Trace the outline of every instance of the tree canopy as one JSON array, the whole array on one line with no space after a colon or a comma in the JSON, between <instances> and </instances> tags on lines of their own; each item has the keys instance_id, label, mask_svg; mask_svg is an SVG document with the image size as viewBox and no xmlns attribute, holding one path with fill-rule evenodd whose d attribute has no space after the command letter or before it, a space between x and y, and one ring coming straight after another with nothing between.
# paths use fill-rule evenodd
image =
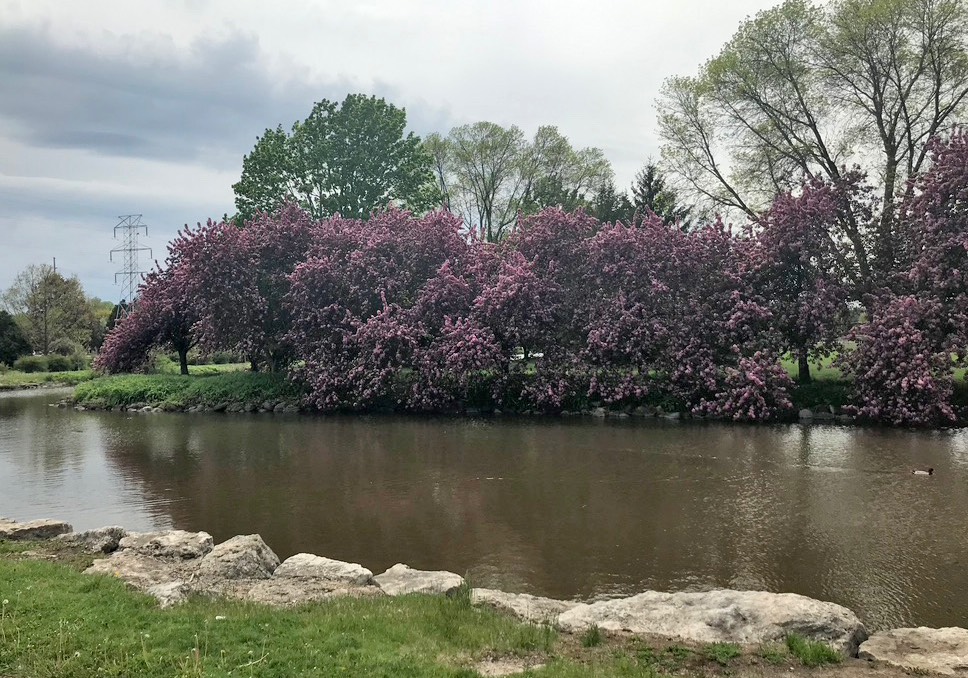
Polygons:
<instances>
[{"instance_id":1,"label":"tree canopy","mask_svg":"<svg viewBox=\"0 0 968 678\"><path fill-rule=\"evenodd\" d=\"M18 274L10 288L5 292L2 299L4 307L16 319L34 351L49 354L55 341L64 340L88 347L99 323L94 307L88 302L78 277L66 278L47 264L29 266Z\"/></svg>"},{"instance_id":2,"label":"tree canopy","mask_svg":"<svg viewBox=\"0 0 968 678\"><path fill-rule=\"evenodd\" d=\"M706 63L695 76L679 76L666 80L658 106L663 161L690 197L720 210L733 210L756 218L776 196L815 176L839 185L850 180L848 167L855 166L873 183L871 199L845 207L832 234L843 250L841 261L851 264L845 272L860 294L869 294L893 272L899 247L893 211L911 179L924 169L931 137L950 132L964 110L968 88L968 7L963 0L834 0L823 5L805 0L789 0L744 22L718 55Z\"/></svg>"},{"instance_id":3,"label":"tree canopy","mask_svg":"<svg viewBox=\"0 0 968 678\"><path fill-rule=\"evenodd\" d=\"M244 157L240 181L233 185L239 217L245 222L259 212L271 212L289 201L298 204L316 219L340 214L349 218L368 218L372 212L392 204L420 211L439 204L429 158L416 134L406 132L406 112L380 98L351 93L340 105L325 99L315 104L309 116L303 121L294 123L289 133L280 126L265 131L249 154Z\"/></svg>"},{"instance_id":4,"label":"tree canopy","mask_svg":"<svg viewBox=\"0 0 968 678\"><path fill-rule=\"evenodd\" d=\"M429 135L424 145L433 159L434 172L445 207L457 214L484 240L495 242L509 236L520 215L534 214L546 207L561 207L568 209L587 206L602 183L614 176L610 164L599 148L575 149L555 126L541 126L530 141L517 126L503 127L490 121L454 127L446 137L436 134Z\"/></svg>"}]
</instances>

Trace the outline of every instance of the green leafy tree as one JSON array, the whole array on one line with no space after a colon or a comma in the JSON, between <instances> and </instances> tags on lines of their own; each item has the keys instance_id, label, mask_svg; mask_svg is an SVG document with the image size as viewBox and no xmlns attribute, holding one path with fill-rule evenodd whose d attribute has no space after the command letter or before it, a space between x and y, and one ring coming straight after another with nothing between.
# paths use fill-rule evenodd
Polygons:
<instances>
[{"instance_id":1,"label":"green leafy tree","mask_svg":"<svg viewBox=\"0 0 968 678\"><path fill-rule=\"evenodd\" d=\"M663 162L690 196L716 209L759 215L777 195L796 188L804 179L817 177L842 186L854 164L876 183L877 202L870 219L864 213L868 206L845 207L832 234L839 246L838 257L860 296L884 283L895 269L899 242L894 215L897 202L926 164L929 139L952 129L963 115L968 88L968 10L965 0L832 0L828 3L789 0L744 22L728 44L693 77L673 77L665 83L658 107Z\"/></svg>"},{"instance_id":2,"label":"green leafy tree","mask_svg":"<svg viewBox=\"0 0 968 678\"><path fill-rule=\"evenodd\" d=\"M318 101L305 121L296 122L288 133L280 126L265 131L249 154L244 157L241 179L233 186L239 218L249 220L257 211L270 212L287 202L296 202L317 219L337 214L349 218L368 218L372 212L393 204L420 212L438 204L440 200L433 177L431 156L425 151L418 136L406 132L406 111L376 97L352 93L340 104L326 100Z\"/></svg>"},{"instance_id":3,"label":"green leafy tree","mask_svg":"<svg viewBox=\"0 0 968 678\"><path fill-rule=\"evenodd\" d=\"M4 310L0 310L0 362L11 366L19 357L31 354L31 347L27 337L11 315Z\"/></svg>"},{"instance_id":4,"label":"green leafy tree","mask_svg":"<svg viewBox=\"0 0 968 678\"><path fill-rule=\"evenodd\" d=\"M499 241L511 233L520 215L534 214L547 207L559 207L570 210L589 206L596 190L602 182L612 178L611 166L601 150L596 148L577 149L553 126L541 126L529 142L517 126L506 127L483 121L453 128L446 138L435 134L428 137L424 147L433 159L434 173L444 206L461 216L480 238L492 242Z\"/></svg>"},{"instance_id":5,"label":"green leafy tree","mask_svg":"<svg viewBox=\"0 0 968 678\"><path fill-rule=\"evenodd\" d=\"M96 321L80 282L77 277L66 278L48 265L31 265L19 274L3 296L3 305L10 314L14 316L34 350L45 354L50 353L53 343L58 340L66 340L85 346L90 344L92 328Z\"/></svg>"}]
</instances>

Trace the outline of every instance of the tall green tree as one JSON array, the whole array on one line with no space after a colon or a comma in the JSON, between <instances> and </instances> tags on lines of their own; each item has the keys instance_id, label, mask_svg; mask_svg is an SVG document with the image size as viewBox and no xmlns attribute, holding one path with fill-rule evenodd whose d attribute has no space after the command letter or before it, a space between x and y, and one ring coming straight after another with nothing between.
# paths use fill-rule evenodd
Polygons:
<instances>
[{"instance_id":1,"label":"tall green tree","mask_svg":"<svg viewBox=\"0 0 968 678\"><path fill-rule=\"evenodd\" d=\"M839 242L838 256L859 294L875 289L889 277L896 265L895 205L925 165L929 138L953 129L964 112L968 91L968 9L965 0L832 0L828 3L789 0L744 22L728 44L693 77L673 77L665 83L658 107L663 163L690 194L719 210L733 210L757 217L775 196L796 188L805 178L821 178L842 186L850 181L846 168L856 165L875 183L876 199L871 216L864 214L870 205L845 205L832 236Z\"/></svg>"},{"instance_id":2,"label":"tall green tree","mask_svg":"<svg viewBox=\"0 0 968 678\"><path fill-rule=\"evenodd\" d=\"M347 218L367 218L374 211L392 203L420 212L440 203L432 168L432 160L415 134L406 132L406 111L376 97L352 93L340 104L326 100L318 101L305 121L296 122L289 133L280 126L266 130L250 153L244 157L241 180L233 185L239 217L245 221L259 211L271 212L286 202L295 202L319 219L339 213Z\"/></svg>"},{"instance_id":3,"label":"tall green tree","mask_svg":"<svg viewBox=\"0 0 968 678\"><path fill-rule=\"evenodd\" d=\"M608 179L600 184L592 198L589 211L595 218L604 223L614 223L618 221L628 224L632 222L635 212L635 208L629 199L627 194L618 192L612 179Z\"/></svg>"},{"instance_id":4,"label":"tall green tree","mask_svg":"<svg viewBox=\"0 0 968 678\"><path fill-rule=\"evenodd\" d=\"M658 165L650 159L637 174L632 185L632 204L635 210L641 214L647 211L654 213L658 216L667 224L679 224L683 230L689 230L692 207L680 203L677 192L666 184L666 180Z\"/></svg>"},{"instance_id":5,"label":"tall green tree","mask_svg":"<svg viewBox=\"0 0 968 678\"><path fill-rule=\"evenodd\" d=\"M20 327L8 312L0 309L0 364L12 365L20 357L31 353L30 343Z\"/></svg>"},{"instance_id":6,"label":"tall green tree","mask_svg":"<svg viewBox=\"0 0 968 678\"><path fill-rule=\"evenodd\" d=\"M13 284L3 295L3 306L16 320L24 332L34 351L48 354L55 341L63 340L86 346L90 344L92 329L96 321L92 308L77 277L66 278L56 271L49 265L30 265L16 277Z\"/></svg>"},{"instance_id":7,"label":"tall green tree","mask_svg":"<svg viewBox=\"0 0 968 678\"><path fill-rule=\"evenodd\" d=\"M596 148L577 149L553 126L541 126L530 141L517 126L506 127L483 121L453 128L447 136L429 135L424 147L433 159L434 173L444 206L461 216L480 238L493 242L501 240L511 232L520 214L534 214L546 207L559 206L567 210L588 206L601 182L612 178L611 166L601 150Z\"/></svg>"}]
</instances>

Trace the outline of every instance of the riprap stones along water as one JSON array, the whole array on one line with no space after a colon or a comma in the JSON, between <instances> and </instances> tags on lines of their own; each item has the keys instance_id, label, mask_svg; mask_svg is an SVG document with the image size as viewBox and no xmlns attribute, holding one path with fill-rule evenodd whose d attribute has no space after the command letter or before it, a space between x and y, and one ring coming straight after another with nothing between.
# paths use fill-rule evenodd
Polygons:
<instances>
[{"instance_id":1,"label":"riprap stones along water","mask_svg":"<svg viewBox=\"0 0 968 678\"><path fill-rule=\"evenodd\" d=\"M725 590L673 593L649 591L631 597L585 603L480 588L469 590L471 604L497 609L526 622L552 625L566 632L581 632L595 626L606 631L673 638L700 643L727 642L751 647L778 641L792 633L825 644L847 656L859 656L915 670L960 675L968 670L968 630L960 628L928 629L900 629L876 633L868 639L866 629L854 613L842 606L795 594ZM463 578L452 572L417 570L401 563L376 576L362 565L301 552L282 562L259 535L241 535L215 545L209 533L174 530L131 534L116 526L73 534L69 524L58 521L35 521L24 523L0 518L0 540L53 539L106 557L97 559L85 572L117 577L156 598L161 606L177 605L191 595L227 596L277 606L288 606L346 596L429 595L452 596L467 588Z\"/></svg>"}]
</instances>

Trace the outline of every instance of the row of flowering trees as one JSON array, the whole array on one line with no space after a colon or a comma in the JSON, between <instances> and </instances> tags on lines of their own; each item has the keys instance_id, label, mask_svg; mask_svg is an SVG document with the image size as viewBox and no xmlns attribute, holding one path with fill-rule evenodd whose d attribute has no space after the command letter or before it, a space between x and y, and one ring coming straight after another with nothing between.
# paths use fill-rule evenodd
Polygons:
<instances>
[{"instance_id":1,"label":"row of flowering trees","mask_svg":"<svg viewBox=\"0 0 968 678\"><path fill-rule=\"evenodd\" d=\"M755 225L736 233L719 221L687 233L651 214L633 224L601 223L585 214L550 209L522 221L512 236L497 245L469 239L459 218L441 211L419 217L392 208L365 221L338 218L315 220L293 205L256 217L242 227L215 222L182 231L170 245L167 265L146 279L137 309L109 336L97 364L104 371L131 371L145 364L152 347L170 345L184 358L192 345L243 352L255 365L282 372L306 386L308 403L321 410L390 408L417 411L448 411L491 404L519 410L562 411L597 401L617 407L667 400L698 414L740 420L771 420L790 412L793 383L779 361L787 351L799 357L802 381L808 379L808 359L840 349L850 295L830 232L841 210L861 191L856 177L837 185L811 181L795 194L781 196ZM840 361L854 382L860 415L896 423L933 424L951 421L951 355L963 353L968 298L964 279L967 139L960 135L936 149L935 165L902 208L907 247L896 285L868 301L873 321L855 330Z\"/></svg>"}]
</instances>

